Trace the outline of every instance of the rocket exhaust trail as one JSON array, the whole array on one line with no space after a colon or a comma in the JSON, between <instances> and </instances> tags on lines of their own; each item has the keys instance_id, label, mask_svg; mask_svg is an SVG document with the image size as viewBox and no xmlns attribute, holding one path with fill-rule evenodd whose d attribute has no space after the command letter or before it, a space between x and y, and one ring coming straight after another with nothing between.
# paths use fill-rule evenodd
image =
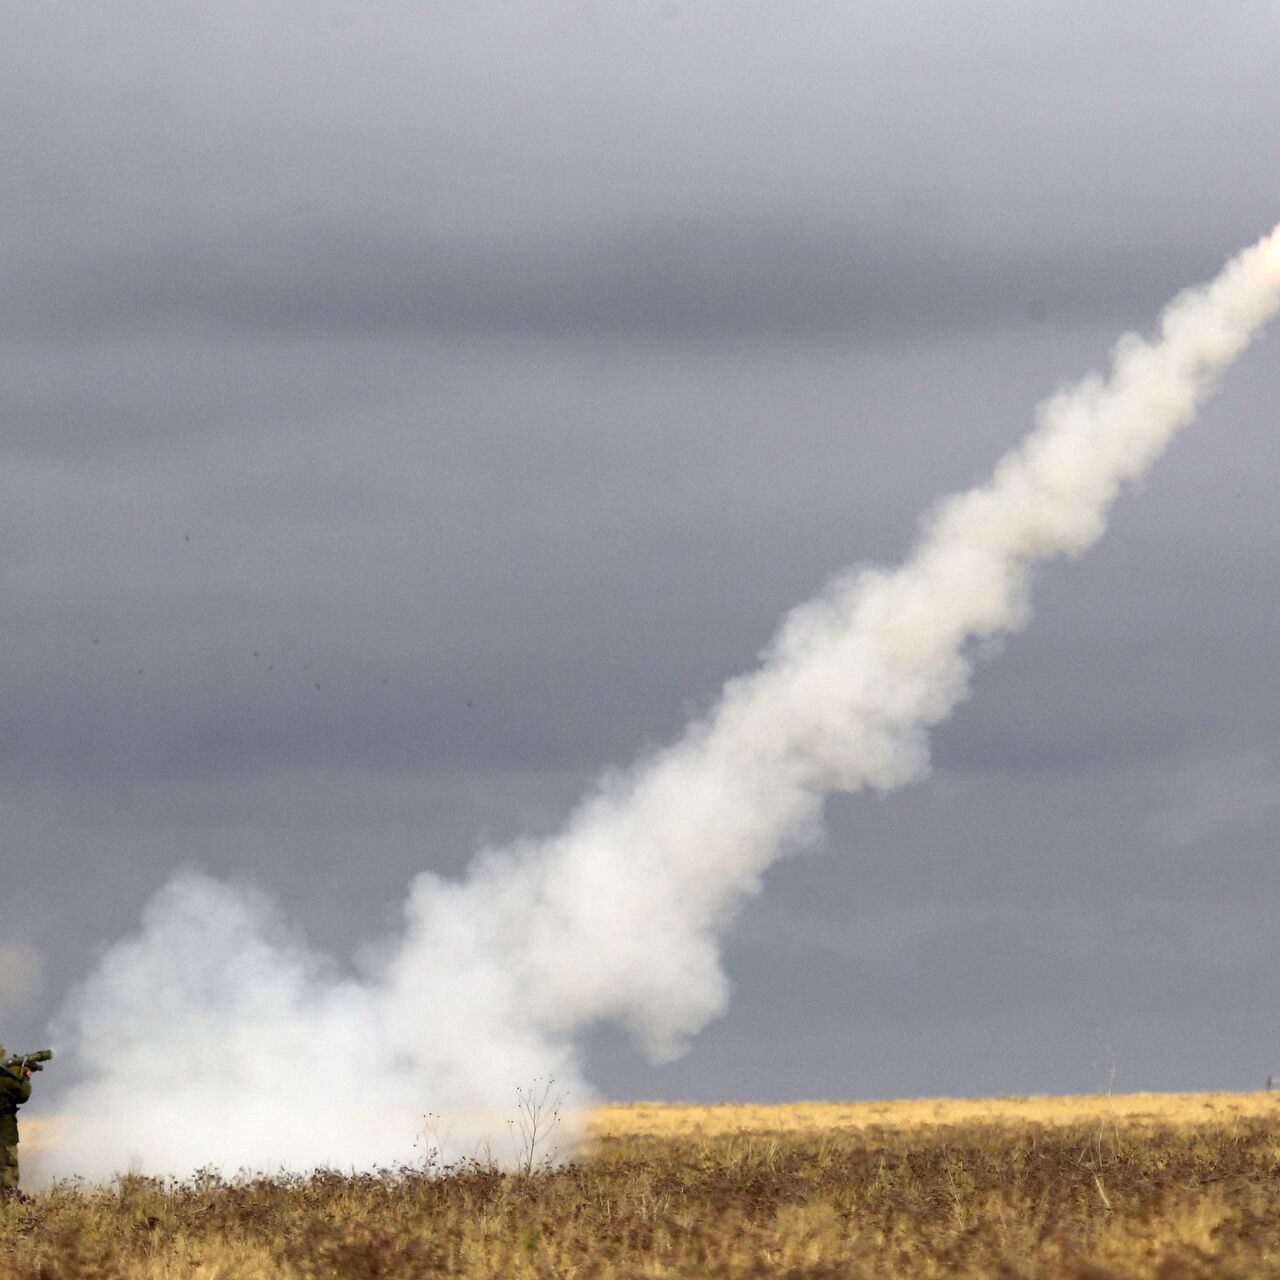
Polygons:
<instances>
[{"instance_id":1,"label":"rocket exhaust trail","mask_svg":"<svg viewBox=\"0 0 1280 1280\"><path fill-rule=\"evenodd\" d=\"M1183 293L1165 310L1155 339L1121 338L1108 378L1090 377L1041 404L1032 433L998 463L988 482L943 501L926 519L915 551L900 568L853 570L787 616L756 671L728 682L716 706L669 748L603 780L555 836L482 853L461 883L422 873L407 894L403 934L377 966L357 977L332 975L326 961L291 942L269 908L239 891L192 874L178 878L148 905L140 932L112 949L65 1014L64 1031L85 1072L66 1104L67 1114L95 1121L48 1154L48 1171L102 1176L131 1164L148 1172L393 1163L413 1157L414 1117L430 1110L453 1122L455 1149L501 1127L517 1085L553 1071L583 1101L574 1042L585 1027L604 1020L625 1027L655 1059L673 1055L727 1003L718 939L781 853L816 837L827 793L901 786L928 769L928 734L968 693L973 642L1024 626L1030 573L1040 560L1083 553L1103 532L1107 513L1124 484L1141 475L1192 416L1222 370L1280 308L1280 228L1233 259L1209 285Z\"/></svg>"}]
</instances>

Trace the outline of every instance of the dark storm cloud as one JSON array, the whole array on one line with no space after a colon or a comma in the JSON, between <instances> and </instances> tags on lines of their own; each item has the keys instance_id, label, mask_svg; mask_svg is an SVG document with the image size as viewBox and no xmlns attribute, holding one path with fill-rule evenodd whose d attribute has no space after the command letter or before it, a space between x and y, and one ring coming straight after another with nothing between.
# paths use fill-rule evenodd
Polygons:
<instances>
[{"instance_id":1,"label":"dark storm cloud","mask_svg":"<svg viewBox=\"0 0 1280 1280\"><path fill-rule=\"evenodd\" d=\"M1280 105L1266 50L1276 42L1273 13L1255 4L1210 19L1194 5L1062 8L1043 5L967 12L921 4L907 20L853 6L782 13L709 3L666 19L651 7L591 9L569 4L456 11L393 3L359 19L336 4L297 14L287 5L148 12L102 5L91 16L53 4L19 22L25 54L4 90L17 209L0 234L0 324L10 336L61 336L188 328L207 333L629 333L708 337L720 333L867 333L996 317L1111 315L1154 304L1176 282L1210 273L1227 250L1268 225L1274 188L1252 146L1257 124ZM1228 59L1231 92L1212 69ZM1228 209L1212 191L1229 182Z\"/></svg>"},{"instance_id":2,"label":"dark storm cloud","mask_svg":"<svg viewBox=\"0 0 1280 1280\"><path fill-rule=\"evenodd\" d=\"M512 349L472 363L440 350L378 356L379 389L350 353L299 393L281 422L278 392L257 404L264 362L224 353L230 417L175 422L146 452L136 439L106 458L88 444L69 466L75 431L7 472L1 529L16 558L5 568L10 656L24 671L0 710L0 756L14 775L177 777L334 764L386 769L529 764L571 767L624 758L675 733L691 707L706 705L723 678L751 665L782 611L852 559L902 555L918 514L942 492L975 479L1028 422L1028 406L1072 348L1077 368L1091 358L1075 337L1037 332L992 336L959 355L953 339L912 355L815 351L668 354L662 348ZM1261 560L1246 579L1243 558L1266 519L1185 526L1179 561L1161 569L1158 546L1186 503L1236 479L1211 465L1216 413L1177 470L1086 564L1046 573L1037 623L981 674L973 703L939 738L944 760L1033 768L1082 754L1141 755L1182 725L1176 741L1244 722L1265 733L1279 714L1266 682L1178 679L1142 652L1154 629L1181 637L1170 662L1222 672L1224 619L1241 630L1231 670L1264 678L1270 651L1247 640L1276 622ZM897 458L904 431L929 418L948 428L906 467ZM1046 672L1062 706L1044 706ZM217 405L213 376L203 414Z\"/></svg>"},{"instance_id":3,"label":"dark storm cloud","mask_svg":"<svg viewBox=\"0 0 1280 1280\"><path fill-rule=\"evenodd\" d=\"M559 239L474 246L442 240L384 240L360 234L267 232L221 244L165 244L126 256L65 261L26 270L25 278L8 282L2 321L11 337L87 337L152 331L317 336L420 332L427 335L608 335L696 339L837 334L871 339L906 330L985 321L1109 316L1158 303L1188 266L1185 254L1170 264L1166 250L1049 251L1029 258L904 238L878 243L857 228L813 231L781 221L775 227L726 225L722 220L704 225L640 227Z\"/></svg>"},{"instance_id":4,"label":"dark storm cloud","mask_svg":"<svg viewBox=\"0 0 1280 1280\"><path fill-rule=\"evenodd\" d=\"M7 205L0 227L0 599L0 797L7 819L0 929L45 986L20 1009L30 1035L101 944L130 927L145 896L188 861L265 884L321 943L343 953L390 926L403 882L425 865L456 872L477 843L553 827L593 774L672 737L766 641L779 614L851 560L899 558L937 495L980 479L1054 385L1098 365L1112 339L1276 220L1280 183L1261 143L1280 114L1280 27L1272 5L1066 4L311 5L4 5L12 59L0 84ZM973 698L937 738L938 776L900 796L834 805L828 842L841 855L782 867L732 947L738 1003L681 1064L655 1072L609 1042L596 1047L605 1090L700 1096L1090 1087L1100 1039L1124 1037L1128 1084L1248 1082L1266 1050L1270 862L1280 705L1275 678L1275 338L1246 361L1085 561L1043 574L1033 624L978 674Z\"/></svg>"},{"instance_id":5,"label":"dark storm cloud","mask_svg":"<svg viewBox=\"0 0 1280 1280\"><path fill-rule=\"evenodd\" d=\"M403 362L402 356L364 343L338 349L325 342L266 342L241 333L121 333L114 328L89 340L39 339L29 331L0 346L0 377L5 409L0 421L0 441L11 456L29 462L70 455L82 466L139 455L139 450L154 450L163 456L174 440L215 435L246 435L284 420L299 422L310 416L367 400L371 386L394 379Z\"/></svg>"}]
</instances>

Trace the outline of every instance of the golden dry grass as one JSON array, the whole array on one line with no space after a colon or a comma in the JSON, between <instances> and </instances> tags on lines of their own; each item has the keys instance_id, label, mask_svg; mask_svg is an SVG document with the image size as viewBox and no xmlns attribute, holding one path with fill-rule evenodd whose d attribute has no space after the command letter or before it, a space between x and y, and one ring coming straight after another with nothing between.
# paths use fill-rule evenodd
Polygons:
<instances>
[{"instance_id":1,"label":"golden dry grass","mask_svg":"<svg viewBox=\"0 0 1280 1280\"><path fill-rule=\"evenodd\" d=\"M1280 1118L1280 1091L1243 1093L1143 1093L1099 1095L1006 1097L971 1099L938 1098L845 1102L814 1101L779 1104L726 1103L705 1105L647 1102L602 1105L593 1112L589 1127L595 1136L708 1136L741 1133L825 1131L879 1127L896 1129L1004 1121L1060 1126L1107 1120L1145 1121L1180 1125L1247 1117Z\"/></svg>"},{"instance_id":2,"label":"golden dry grass","mask_svg":"<svg viewBox=\"0 0 1280 1280\"><path fill-rule=\"evenodd\" d=\"M522 1176L474 1163L449 1171L224 1181L204 1176L176 1186L132 1177L106 1189L55 1188L26 1200L0 1203L0 1280L258 1278L431 1276L659 1280L746 1277L804 1280L1002 1277L1006 1280L1183 1280L1280 1275L1280 1159L1275 1096L1219 1094L690 1107L649 1104L599 1109L590 1148L570 1165Z\"/></svg>"}]
</instances>

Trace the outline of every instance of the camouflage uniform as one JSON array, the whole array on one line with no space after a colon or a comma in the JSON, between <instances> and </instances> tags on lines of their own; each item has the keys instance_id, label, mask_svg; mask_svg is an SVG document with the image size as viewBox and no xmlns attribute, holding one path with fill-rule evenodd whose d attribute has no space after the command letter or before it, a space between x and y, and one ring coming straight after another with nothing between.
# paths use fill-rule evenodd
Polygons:
<instances>
[{"instance_id":1,"label":"camouflage uniform","mask_svg":"<svg viewBox=\"0 0 1280 1280\"><path fill-rule=\"evenodd\" d=\"M18 1189L19 1177L17 1109L31 1097L31 1084L29 1076L19 1076L0 1065L0 1191Z\"/></svg>"}]
</instances>

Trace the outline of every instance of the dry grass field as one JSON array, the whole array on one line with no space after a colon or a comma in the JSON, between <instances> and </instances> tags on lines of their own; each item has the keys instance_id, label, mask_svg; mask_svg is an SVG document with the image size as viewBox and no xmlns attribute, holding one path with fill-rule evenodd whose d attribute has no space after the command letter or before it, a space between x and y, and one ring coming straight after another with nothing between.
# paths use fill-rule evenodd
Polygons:
<instances>
[{"instance_id":1,"label":"dry grass field","mask_svg":"<svg viewBox=\"0 0 1280 1280\"><path fill-rule=\"evenodd\" d=\"M707 1136L751 1132L785 1133L877 1128L904 1129L929 1126L1000 1122L1017 1122L1055 1126L1111 1121L1156 1122L1179 1125L1252 1117L1280 1119L1280 1091L1249 1093L1151 1093L963 1099L944 1098L846 1102L804 1102L784 1104L727 1103L708 1106L662 1103L607 1104L594 1111L590 1130L597 1136Z\"/></svg>"},{"instance_id":2,"label":"dry grass field","mask_svg":"<svg viewBox=\"0 0 1280 1280\"><path fill-rule=\"evenodd\" d=\"M228 1180L202 1176L175 1186L132 1177L104 1190L61 1186L0 1205L0 1278L55 1280L60 1277L551 1277L783 1277L793 1280L951 1276L1089 1280L1134 1276L1163 1280L1280 1275L1280 1093L685 1107L660 1104L603 1107L593 1116L591 1144L570 1164L521 1175L473 1163L447 1171Z\"/></svg>"}]
</instances>

